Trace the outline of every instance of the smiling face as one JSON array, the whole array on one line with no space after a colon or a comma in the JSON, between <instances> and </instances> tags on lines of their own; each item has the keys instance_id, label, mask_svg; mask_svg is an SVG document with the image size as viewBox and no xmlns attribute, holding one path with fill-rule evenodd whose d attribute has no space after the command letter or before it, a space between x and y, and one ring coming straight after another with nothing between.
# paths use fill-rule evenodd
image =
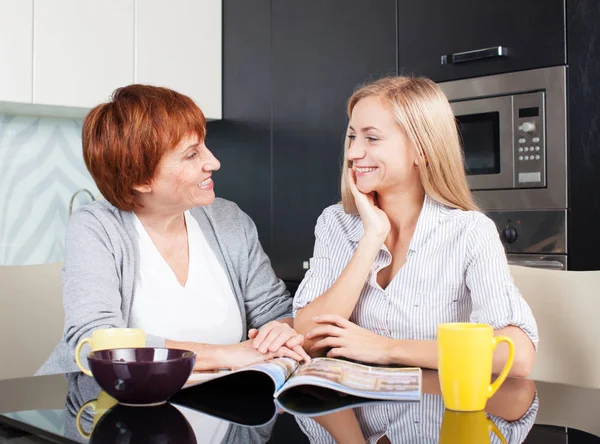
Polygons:
<instances>
[{"instance_id":1,"label":"smiling face","mask_svg":"<svg viewBox=\"0 0 600 444\"><path fill-rule=\"evenodd\" d=\"M349 144L346 156L354 171L358 190L366 194L376 191L379 195L411 188L420 183L419 174L417 166L419 161L416 151L409 141L403 129L399 126L391 112L385 107L377 96L368 96L358 101L352 111L348 131Z\"/></svg>"},{"instance_id":2,"label":"smiling face","mask_svg":"<svg viewBox=\"0 0 600 444\"><path fill-rule=\"evenodd\" d=\"M206 146L204 142L194 135L183 138L175 148L165 153L159 162L153 179L150 184L136 187L140 195L140 203L145 206L151 205L155 209L163 211L184 211L193 207L210 205L215 198L214 185L212 178L212 172L220 169L220 163Z\"/></svg>"}]
</instances>

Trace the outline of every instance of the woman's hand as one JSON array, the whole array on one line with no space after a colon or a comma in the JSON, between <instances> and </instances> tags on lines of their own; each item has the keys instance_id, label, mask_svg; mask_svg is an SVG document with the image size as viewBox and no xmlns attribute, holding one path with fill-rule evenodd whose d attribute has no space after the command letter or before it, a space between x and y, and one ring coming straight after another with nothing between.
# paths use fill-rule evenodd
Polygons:
<instances>
[{"instance_id":1,"label":"woman's hand","mask_svg":"<svg viewBox=\"0 0 600 444\"><path fill-rule=\"evenodd\" d=\"M393 347L393 340L378 335L351 322L336 314L327 314L314 317L313 321L319 325L306 334L308 340L317 340L310 351L315 351L330 348L326 357L343 357L367 363L380 364L389 364L391 360L391 351Z\"/></svg>"},{"instance_id":2,"label":"woman's hand","mask_svg":"<svg viewBox=\"0 0 600 444\"><path fill-rule=\"evenodd\" d=\"M304 357L284 346L279 348L276 352L270 352L262 353L253 346L252 339L238 344L223 346L222 351L222 358L219 360L223 363L221 367L235 370L272 359L280 357L288 357L300 362L305 359Z\"/></svg>"},{"instance_id":3,"label":"woman's hand","mask_svg":"<svg viewBox=\"0 0 600 444\"><path fill-rule=\"evenodd\" d=\"M350 168L348 174L348 183L364 227L364 235L372 238L383 243L385 240L391 228L389 219L386 213L377 206L376 198L374 193L365 194L359 191L356 184L356 178L354 170Z\"/></svg>"},{"instance_id":4,"label":"woman's hand","mask_svg":"<svg viewBox=\"0 0 600 444\"><path fill-rule=\"evenodd\" d=\"M304 361L309 362L310 358L301 345L304 343L304 336L298 333L289 325L283 322L276 321L272 321L260 327L260 330L254 329L249 330L248 335L252 342L255 349L262 353L276 353L280 348L285 347L290 350L301 356Z\"/></svg>"}]
</instances>

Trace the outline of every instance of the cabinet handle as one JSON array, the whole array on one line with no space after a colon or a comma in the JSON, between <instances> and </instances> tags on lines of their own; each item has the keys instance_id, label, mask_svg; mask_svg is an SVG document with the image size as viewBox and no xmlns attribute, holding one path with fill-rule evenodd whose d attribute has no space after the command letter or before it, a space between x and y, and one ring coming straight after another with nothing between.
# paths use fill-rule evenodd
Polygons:
<instances>
[{"instance_id":1,"label":"cabinet handle","mask_svg":"<svg viewBox=\"0 0 600 444\"><path fill-rule=\"evenodd\" d=\"M500 46L496 46L494 47L486 48L462 52L441 56L441 65L462 63L481 59L499 57L507 56L508 51L506 47Z\"/></svg>"},{"instance_id":2,"label":"cabinet handle","mask_svg":"<svg viewBox=\"0 0 600 444\"><path fill-rule=\"evenodd\" d=\"M564 264L558 261L548 260L508 260L508 265L514 265L528 267L549 269L560 270L564 270Z\"/></svg>"}]
</instances>

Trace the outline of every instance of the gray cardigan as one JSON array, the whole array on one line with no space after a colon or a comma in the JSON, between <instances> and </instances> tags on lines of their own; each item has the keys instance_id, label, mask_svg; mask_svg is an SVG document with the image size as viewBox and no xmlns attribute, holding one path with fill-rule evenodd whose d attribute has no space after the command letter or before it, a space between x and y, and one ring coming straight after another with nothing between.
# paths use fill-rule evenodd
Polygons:
<instances>
[{"instance_id":1,"label":"gray cardigan","mask_svg":"<svg viewBox=\"0 0 600 444\"><path fill-rule=\"evenodd\" d=\"M74 357L74 351L77 343L98 328L129 327L129 320L134 294L138 261L137 231L134 225L132 212L122 211L102 199L75 211L67 227L64 265L62 275L65 318L64 332L60 343L36 374L62 373L78 371ZM257 328L272 320L291 316L292 299L283 282L276 277L269 261L260 244L255 224L235 203L218 198L210 206L193 208L189 211L197 221L206 239L229 278L230 284L239 306L243 324L243 333L240 340L246 340L248 328ZM165 338L147 334L147 345L159 347L165 345ZM89 350L85 345L81 355L83 359Z\"/></svg>"}]
</instances>

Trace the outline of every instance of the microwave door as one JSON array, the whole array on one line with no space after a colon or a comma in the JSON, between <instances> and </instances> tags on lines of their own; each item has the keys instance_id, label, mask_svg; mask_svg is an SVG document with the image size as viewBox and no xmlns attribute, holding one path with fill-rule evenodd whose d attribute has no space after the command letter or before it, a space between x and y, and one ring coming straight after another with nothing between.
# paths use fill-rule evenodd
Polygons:
<instances>
[{"instance_id":1,"label":"microwave door","mask_svg":"<svg viewBox=\"0 0 600 444\"><path fill-rule=\"evenodd\" d=\"M512 96L485 98L451 103L456 117L465 159L467 178L471 190L489 190L510 189L514 188L513 113Z\"/></svg>"}]
</instances>

